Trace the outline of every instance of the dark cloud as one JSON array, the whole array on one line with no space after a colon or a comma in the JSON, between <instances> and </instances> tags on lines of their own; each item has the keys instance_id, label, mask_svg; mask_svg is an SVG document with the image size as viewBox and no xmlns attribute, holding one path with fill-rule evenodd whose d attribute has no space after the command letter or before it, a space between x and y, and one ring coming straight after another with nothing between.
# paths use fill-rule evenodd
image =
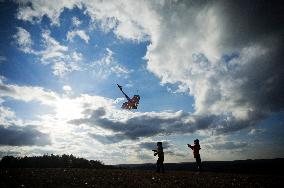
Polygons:
<instances>
[{"instance_id":1,"label":"dark cloud","mask_svg":"<svg viewBox=\"0 0 284 188\"><path fill-rule=\"evenodd\" d=\"M36 129L32 126L17 126L15 125L7 127L7 128L1 125L0 126L0 145L20 146L24 146L37 145L41 146L51 144L50 140L49 135L41 132Z\"/></svg>"},{"instance_id":2,"label":"dark cloud","mask_svg":"<svg viewBox=\"0 0 284 188\"><path fill-rule=\"evenodd\" d=\"M284 79L284 66L282 62L284 57L280 51L280 49L272 49L275 51L266 56L261 55L248 65L244 66L240 69L235 77L237 79L244 78L245 76L246 80L242 85L236 92L239 92L242 96L241 100L235 101L242 105L249 104L255 109L261 113L272 112L278 112L284 109L284 100L282 96L284 95L284 89L283 85ZM284 49L284 45L280 48Z\"/></svg>"},{"instance_id":3,"label":"dark cloud","mask_svg":"<svg viewBox=\"0 0 284 188\"><path fill-rule=\"evenodd\" d=\"M1 84L1 79L0 82L0 89L1 93L13 93L16 91L14 89L2 83Z\"/></svg>"},{"instance_id":4,"label":"dark cloud","mask_svg":"<svg viewBox=\"0 0 284 188\"><path fill-rule=\"evenodd\" d=\"M180 112L176 113L160 114L156 114L146 113L131 117L124 121L115 120L110 118L106 115L106 110L102 107L92 111L88 110L90 116L86 118L76 119L68 122L76 125L85 124L91 126L97 126L114 132L110 135L100 135L92 133L88 135L100 142L106 144L111 144L123 141L124 140L137 140L143 137L149 137L159 135L168 135L177 134L192 133L198 130L211 129L214 133L221 134L239 130L249 126L255 125L253 124L257 123L251 120L255 117L255 121L260 121L258 116L250 118L250 120L245 120L241 121L234 118L235 117L230 117L230 120L227 120L227 115L223 117L215 115L199 116L194 115L189 113ZM155 142L144 142L146 143L141 143L141 147L148 149L152 148L152 145L155 146ZM169 146L166 142L165 147Z\"/></svg>"},{"instance_id":5,"label":"dark cloud","mask_svg":"<svg viewBox=\"0 0 284 188\"><path fill-rule=\"evenodd\" d=\"M142 114L138 116L130 117L125 121L121 121L110 119L105 116L106 112L104 108L100 108L93 111L89 118L76 119L69 122L70 123L79 125L80 124L87 124L91 126L98 126L105 129L110 130L115 133L111 135L104 135L90 134L90 136L103 143L114 143L119 142L126 139L135 140L141 137L149 137L161 134L171 134L185 131L188 132L193 132L197 128L205 128L207 125L199 125L202 127L191 126L191 123L184 123L188 117L188 113L168 114L172 116L153 114ZM198 124L195 125L199 126Z\"/></svg>"},{"instance_id":6,"label":"dark cloud","mask_svg":"<svg viewBox=\"0 0 284 188\"><path fill-rule=\"evenodd\" d=\"M249 145L245 142L234 142L231 141L222 143L214 144L210 145L212 146L208 146L214 149L221 150L232 150L245 148Z\"/></svg>"},{"instance_id":7,"label":"dark cloud","mask_svg":"<svg viewBox=\"0 0 284 188\"><path fill-rule=\"evenodd\" d=\"M263 129L257 129L253 128L253 130L252 128L248 134L251 135L257 135L265 132L267 130Z\"/></svg>"},{"instance_id":8,"label":"dark cloud","mask_svg":"<svg viewBox=\"0 0 284 188\"><path fill-rule=\"evenodd\" d=\"M225 31L222 37L224 46L232 46L236 51L254 45L258 46L259 50L253 51L255 58L249 59L247 63L240 65L242 66L235 67L234 71L231 75L236 80L244 80L242 85L238 88L236 90L242 97L234 102L240 105L244 106L249 104L261 117L263 113L272 112L278 112L284 109L284 100L282 96L284 95L284 89L283 85L284 79L284 65L283 63L284 55L283 51L284 47L284 30L283 23L284 19L283 10L284 12L283 2L279 1L243 1L220 1L218 5L220 12L223 16ZM265 53L260 52L262 49L269 50Z\"/></svg>"},{"instance_id":9,"label":"dark cloud","mask_svg":"<svg viewBox=\"0 0 284 188\"><path fill-rule=\"evenodd\" d=\"M255 0L249 1L242 0L234 1L227 1L223 0L216 3L220 13L223 17L224 25L227 32L224 37L226 43L239 47L250 45L251 42L263 41L271 37L276 38L280 37L283 33L284 29L282 25L284 19L283 12L284 10L282 1L259 1Z\"/></svg>"},{"instance_id":10,"label":"dark cloud","mask_svg":"<svg viewBox=\"0 0 284 188\"><path fill-rule=\"evenodd\" d=\"M104 144L112 144L117 143L123 140L127 140L128 139L125 135L121 134L107 135L101 135L97 134L89 133L89 136L100 142Z\"/></svg>"},{"instance_id":11,"label":"dark cloud","mask_svg":"<svg viewBox=\"0 0 284 188\"><path fill-rule=\"evenodd\" d=\"M284 56L284 29L283 25L284 17L283 13L284 9L281 1L246 1L242 0L234 1L216 0L218 1L178 1L177 3L167 2L162 17L164 18L159 40L152 51L148 52L148 69L154 73L165 83L180 83L188 86L195 100L196 113L203 114L200 118L205 118L217 127L219 133L229 132L255 125L272 114L281 112L284 108L284 89L283 85L284 79L284 66L283 62ZM226 116L233 120L222 121L223 116ZM208 113L208 117L203 115Z\"/></svg>"},{"instance_id":12,"label":"dark cloud","mask_svg":"<svg viewBox=\"0 0 284 188\"><path fill-rule=\"evenodd\" d=\"M141 153L138 153L137 156L138 159L145 160L153 160L153 156Z\"/></svg>"},{"instance_id":13,"label":"dark cloud","mask_svg":"<svg viewBox=\"0 0 284 188\"><path fill-rule=\"evenodd\" d=\"M249 106L252 110L254 116L251 120L267 118L271 112L281 112L284 108L284 100L282 96L284 95L284 89L283 85L284 79L284 65L283 63L284 55L283 51L284 47L284 29L283 25L284 17L283 13L284 9L281 1L246 1L242 0L238 1L218 1L210 6L215 6L218 17L223 21L220 24L223 30L221 37L222 41L219 45L224 46L223 53L226 54L239 53L241 50L251 54L251 58L245 60L238 56L234 59L242 63L237 65L229 61L223 63L227 63L228 73L232 79L236 81L241 80L242 84L236 87L231 88L234 92L239 94L239 98L232 98L229 102L233 102L235 106ZM224 92L222 89L209 92L213 98L206 98L208 106L221 100L222 93L217 92ZM224 73L218 73L218 77L212 78L211 83L217 87L221 83L223 79ZM258 49L251 51L248 48L253 46Z\"/></svg>"},{"instance_id":14,"label":"dark cloud","mask_svg":"<svg viewBox=\"0 0 284 188\"><path fill-rule=\"evenodd\" d=\"M166 155L175 156L182 157L186 157L186 155L182 153L178 152L169 151L165 151L164 154Z\"/></svg>"},{"instance_id":15,"label":"dark cloud","mask_svg":"<svg viewBox=\"0 0 284 188\"><path fill-rule=\"evenodd\" d=\"M151 150L156 149L157 145L157 142L143 142L139 143L138 149L142 149ZM163 149L167 149L171 146L170 145L168 142L164 141L163 143L162 141Z\"/></svg>"}]
</instances>

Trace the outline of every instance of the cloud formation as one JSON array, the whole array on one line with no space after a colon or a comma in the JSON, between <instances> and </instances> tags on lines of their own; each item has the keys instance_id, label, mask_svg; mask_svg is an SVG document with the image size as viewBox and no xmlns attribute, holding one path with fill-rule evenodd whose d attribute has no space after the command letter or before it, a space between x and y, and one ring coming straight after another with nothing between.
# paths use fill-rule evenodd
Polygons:
<instances>
[{"instance_id":1,"label":"cloud formation","mask_svg":"<svg viewBox=\"0 0 284 188\"><path fill-rule=\"evenodd\" d=\"M0 78L0 97L10 97L15 99L27 102L33 101L37 101L43 104L48 105L54 105L60 97L53 91L48 91L41 87L25 86L21 86L12 84L8 84L4 83L3 79Z\"/></svg>"},{"instance_id":2,"label":"cloud formation","mask_svg":"<svg viewBox=\"0 0 284 188\"><path fill-rule=\"evenodd\" d=\"M126 76L130 73L132 72L132 71L121 65L117 62L113 56L113 52L108 48L106 48L106 52L103 57L102 57L98 60L91 63L89 67L90 69L94 71L97 77L101 79L105 79L111 75L113 74L119 77L122 76Z\"/></svg>"},{"instance_id":3,"label":"cloud formation","mask_svg":"<svg viewBox=\"0 0 284 188\"><path fill-rule=\"evenodd\" d=\"M201 116L197 116L193 114L180 111L176 112L147 112L143 113L135 112L136 113L124 111L122 113L118 110L101 106L101 107L91 110L86 109L84 113L85 117L69 121L69 123L77 125L85 124L91 127L98 128L108 131L111 131L111 134L104 134L90 133L89 135L100 142L109 144L110 143L115 143L120 142L124 140L137 140L140 138L151 137L161 135L172 135L181 134L192 133L198 130L202 130L206 129L223 132L227 129L226 125L219 125L219 119L214 116L209 116L205 117ZM239 128L237 124L234 128Z\"/></svg>"},{"instance_id":4,"label":"cloud formation","mask_svg":"<svg viewBox=\"0 0 284 188\"><path fill-rule=\"evenodd\" d=\"M74 26L78 26L82 24L82 21L80 20L76 17L72 17L72 23Z\"/></svg>"},{"instance_id":5,"label":"cloud formation","mask_svg":"<svg viewBox=\"0 0 284 188\"><path fill-rule=\"evenodd\" d=\"M69 31L67 34L67 40L69 41L73 41L73 39L76 35L77 36L79 37L87 43L89 43L87 42L91 39L90 38L86 33L84 30L71 30L73 31ZM74 22L77 23L79 22Z\"/></svg>"},{"instance_id":6,"label":"cloud formation","mask_svg":"<svg viewBox=\"0 0 284 188\"><path fill-rule=\"evenodd\" d=\"M90 109L94 109L102 106L111 108L115 105L114 100L102 97L83 94L76 97L67 94L72 91L70 87L65 85L65 92L61 94L40 87L30 86L20 86L16 84L6 84L4 77L1 77L0 82L0 115L1 135L0 152L11 151L19 151L21 155L40 155L46 153L54 153L63 154L71 151L74 154L86 157L95 156L103 158L104 153L110 153L99 144L95 149L90 150L89 146L93 144L94 140L88 138L87 132L94 132L94 129L86 127L79 127L66 123L70 120L82 117L82 113L86 108ZM32 114L34 118L27 118L21 119L21 117L10 108L4 105L7 105L6 101L12 101L14 102L25 101L23 108L29 109L31 105L36 104L37 111ZM49 111L42 114L41 110L48 106ZM15 146L22 146L20 147L13 147Z\"/></svg>"},{"instance_id":7,"label":"cloud formation","mask_svg":"<svg viewBox=\"0 0 284 188\"><path fill-rule=\"evenodd\" d=\"M80 1L74 0L65 0L60 2L60 5L57 1L53 0L47 2L43 0L35 1L18 0L17 2L22 5L19 9L18 13L17 14L17 18L22 20L31 22L32 23L39 23L45 15L50 18L51 18L52 22L52 24L56 25L60 25L59 17L62 12L63 12L64 8L72 9L76 5L80 7L78 8L82 8L82 5L81 7L79 2L78 4L76 3ZM32 3L31 5L29 4Z\"/></svg>"},{"instance_id":8,"label":"cloud formation","mask_svg":"<svg viewBox=\"0 0 284 188\"><path fill-rule=\"evenodd\" d=\"M40 22L44 15L50 19L52 24L59 25L60 21L59 17L65 8L84 7L84 13L89 16L94 23L99 22L101 29L105 32L113 32L120 40L128 40L137 42L148 41L147 52L144 58L147 62L147 69L158 77L162 84L177 84L178 90L173 92L188 92L194 99L194 112L153 112L143 113L121 112L115 109L111 100L95 100L95 96L83 95L75 99L62 100L62 104L69 104L71 108L80 106L80 110L84 111L83 117L71 117L75 120L69 120L70 114L81 114L76 111L65 113L58 113L72 124L79 125L88 129L88 135L101 143L108 144L118 143L127 140L131 141L155 136L193 133L200 130L205 130L212 134L222 134L231 133L248 127L252 127L273 114L283 111L284 103L283 97L284 93L283 85L284 81L283 54L283 30L280 22L282 13L281 6L274 2L238 1L157 1L137 1L129 3L129 1L82 1L78 0L64 1L60 4L55 1L31 1L20 8L17 15L19 19L36 23ZM67 55L68 47L55 40L48 31L43 33L44 50L37 52L31 50L32 43L28 32L18 28L18 32L15 36L18 42L18 46L26 53L35 53L41 57L42 63L51 64L55 75L62 75L80 68L75 64L68 64L67 61L76 62L82 60L82 55L77 54ZM115 62L112 51L107 49L106 54L99 60L94 62L90 65L99 77L104 78L114 73L128 74L129 70ZM246 147L248 143L227 141L215 145L211 145L211 149L222 150L240 149ZM10 95L18 91L17 86L9 85L2 85L2 90ZM86 43L90 40L87 35L75 33L66 36L71 41L75 35L81 37ZM72 24L77 27L82 23L74 18ZM142 144L141 147L149 147L149 144ZM57 111L64 111L57 105ZM256 130L249 134L256 134ZM15 95L16 100L21 98ZM26 96L24 101L30 97Z\"/></svg>"},{"instance_id":9,"label":"cloud formation","mask_svg":"<svg viewBox=\"0 0 284 188\"><path fill-rule=\"evenodd\" d=\"M71 55L67 46L61 44L51 36L51 31L47 30L42 33L43 42L44 46L44 50L40 51L35 54L40 57L42 65L43 64L52 64L53 74L62 77L66 74L72 72L76 70L80 70L80 67L78 63L81 59L77 52L73 52Z\"/></svg>"},{"instance_id":10,"label":"cloud formation","mask_svg":"<svg viewBox=\"0 0 284 188\"><path fill-rule=\"evenodd\" d=\"M205 130L211 134L219 134L230 133L256 124L255 121L259 121L258 116L252 117L248 120L240 121L231 116L206 115L198 115L181 111L175 112L131 112L118 110L111 107L97 106L97 108L93 109L85 108L84 117L78 119L74 119L68 122L77 125L87 125L93 128L97 128L107 131L102 134L94 133L90 132L88 135L102 143L108 144L120 142L126 140L138 140L142 138L171 135L186 134L193 133L201 130Z\"/></svg>"},{"instance_id":11,"label":"cloud formation","mask_svg":"<svg viewBox=\"0 0 284 188\"><path fill-rule=\"evenodd\" d=\"M39 131L32 126L17 126L15 125L7 127L0 125L0 145L19 146L35 145L42 146L46 145L51 144L51 142L48 134L43 133Z\"/></svg>"},{"instance_id":12,"label":"cloud formation","mask_svg":"<svg viewBox=\"0 0 284 188\"><path fill-rule=\"evenodd\" d=\"M157 145L157 142L143 142L139 143L139 144L138 148L142 149L151 150L156 149ZM167 149L171 146L170 145L167 141L164 141L163 143L162 141L163 149Z\"/></svg>"},{"instance_id":13,"label":"cloud formation","mask_svg":"<svg viewBox=\"0 0 284 188\"><path fill-rule=\"evenodd\" d=\"M65 75L74 71L88 71L93 70L96 76L101 79L105 79L113 74L119 77L124 76L132 72L125 67L118 63L113 56L113 52L108 48L106 48L106 51L100 59L96 60L89 64L85 63L86 64L81 63L83 59L82 53L69 49L67 45L64 45L51 36L51 30L44 30L41 35L42 39L42 50L36 50L32 48L33 42L31 38L31 34L23 28L18 27L18 32L13 36L19 49L25 53L30 54L36 56L40 59L40 63L44 65L51 65L52 71L53 69L53 74L60 77L64 77ZM74 36L78 36L87 43L91 38L86 34L84 30L74 30L67 33L67 41L73 41Z\"/></svg>"},{"instance_id":14,"label":"cloud formation","mask_svg":"<svg viewBox=\"0 0 284 188\"><path fill-rule=\"evenodd\" d=\"M255 3L246 5L240 3L227 3L223 1L217 1L213 3L207 3L179 2L175 6L171 6L171 12L164 12L162 28L157 43L153 43L149 45L146 57L148 60L148 69L157 75L161 79L162 83L180 83L187 86L195 100L195 113L200 115L205 114L213 114L221 117L226 115L233 118L239 122L243 121L254 122L268 116L271 112L279 112L283 107L283 99L281 99L279 93L283 93L283 87L280 86L283 79L283 67L281 63L282 56L281 50L284 46L279 42L281 29L273 26L273 16L272 12L263 12L262 7L255 6ZM254 17L240 12L246 12L249 8L254 8ZM266 29L271 26L276 29L273 32L267 33ZM260 18L265 18L264 24L259 22ZM254 29L255 23L259 29Z\"/></svg>"},{"instance_id":15,"label":"cloud formation","mask_svg":"<svg viewBox=\"0 0 284 188\"><path fill-rule=\"evenodd\" d=\"M248 143L244 142L239 142L227 141L227 142L212 144L213 145L209 146L209 148L211 147L212 149L221 150L233 150L245 148L248 146Z\"/></svg>"},{"instance_id":16,"label":"cloud formation","mask_svg":"<svg viewBox=\"0 0 284 188\"><path fill-rule=\"evenodd\" d=\"M68 8L85 6L87 14L94 20L100 21L109 26L107 31L112 31L120 38L137 41L150 40L145 58L147 62L147 69L159 77L162 83L178 84L179 92L188 91L195 99L195 115L206 118L209 124L215 124L219 121L219 126L224 128L221 132L228 132L254 125L274 113L283 110L284 102L282 96L284 92L282 87L284 70L282 60L284 54L280 52L283 48L282 35L283 31L280 26L279 21L274 18L281 14L280 6L275 2L258 4L252 1L248 2L243 1L229 2L220 0L212 2L204 1L162 1L158 2L148 1L139 1L131 4L127 1L65 1L58 7L48 6L55 2L32 1L32 5L20 8L17 18L30 21L39 20L45 15L50 18L53 23L58 23L58 19L64 7ZM265 7L270 7L268 11Z\"/></svg>"},{"instance_id":17,"label":"cloud formation","mask_svg":"<svg viewBox=\"0 0 284 188\"><path fill-rule=\"evenodd\" d=\"M0 125L6 126L10 124L10 120L13 119L14 119L15 115L15 113L10 109L6 107L2 106L2 104L0 104ZM1 101L1 97L0 99Z\"/></svg>"},{"instance_id":18,"label":"cloud formation","mask_svg":"<svg viewBox=\"0 0 284 188\"><path fill-rule=\"evenodd\" d=\"M31 36L29 32L23 28L19 27L17 27L17 32L13 37L16 41L16 43L19 49L24 52L27 53L33 53L32 46L33 42L32 41Z\"/></svg>"},{"instance_id":19,"label":"cloud formation","mask_svg":"<svg viewBox=\"0 0 284 188\"><path fill-rule=\"evenodd\" d=\"M80 70L80 67L78 63L82 58L80 53L74 52L70 54L67 46L63 45L51 36L51 32L49 30L45 30L41 33L43 49L41 50L36 50L32 48L33 42L31 38L31 34L26 30L18 26L17 33L13 36L19 49L25 53L33 55L39 57L41 63L45 65L51 65L53 72L53 74L61 77L68 73L76 70ZM84 40L88 40L85 35L83 35Z\"/></svg>"},{"instance_id":20,"label":"cloud formation","mask_svg":"<svg viewBox=\"0 0 284 188\"><path fill-rule=\"evenodd\" d=\"M86 15L87 13L93 21L101 21L103 28L108 28L107 30L109 31L113 29L119 38L127 39L137 41L146 41L149 37L149 32L153 31L148 29L151 27L156 29L159 23L156 20L156 12L153 11L151 7L151 1L135 2L130 3L126 0L120 1L119 2L113 1L87 0L88 1L74 0L69 1L65 0L61 1L60 6L55 0L51 0L47 2L42 0L38 1L25 1L19 0L17 1L25 6L20 7L17 16L18 19L31 22L32 23L39 23L45 15L48 17L54 25L60 25L60 14L63 12L64 8L71 9L77 7L81 9L84 7ZM164 4L161 2L153 3L157 5ZM137 14L137 10L139 10L139 14Z\"/></svg>"}]
</instances>

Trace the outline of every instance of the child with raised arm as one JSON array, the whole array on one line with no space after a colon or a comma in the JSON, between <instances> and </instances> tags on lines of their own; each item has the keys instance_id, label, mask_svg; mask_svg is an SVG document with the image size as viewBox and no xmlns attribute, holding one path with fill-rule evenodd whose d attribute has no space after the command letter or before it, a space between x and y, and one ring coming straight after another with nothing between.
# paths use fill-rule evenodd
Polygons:
<instances>
[{"instance_id":1,"label":"child with raised arm","mask_svg":"<svg viewBox=\"0 0 284 188\"><path fill-rule=\"evenodd\" d=\"M162 142L157 142L157 150L151 150L154 151L154 156L158 155L158 159L156 165L156 172L158 172L159 173L161 168L163 174L164 172L164 166L163 161L164 163L164 154L162 144Z\"/></svg>"},{"instance_id":2,"label":"child with raised arm","mask_svg":"<svg viewBox=\"0 0 284 188\"><path fill-rule=\"evenodd\" d=\"M199 140L197 139L195 140L194 141L194 145L192 146L189 144L187 144L189 148L191 148L193 151L194 158L196 159L196 163L198 168L198 171L202 171L201 158L199 152L200 148L201 149L199 144Z\"/></svg>"}]
</instances>

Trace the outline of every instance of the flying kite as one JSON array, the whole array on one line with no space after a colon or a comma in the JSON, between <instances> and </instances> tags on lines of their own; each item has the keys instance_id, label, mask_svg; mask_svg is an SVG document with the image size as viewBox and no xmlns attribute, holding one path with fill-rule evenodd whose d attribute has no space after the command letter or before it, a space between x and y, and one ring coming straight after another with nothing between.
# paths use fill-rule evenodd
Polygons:
<instances>
[{"instance_id":1,"label":"flying kite","mask_svg":"<svg viewBox=\"0 0 284 188\"><path fill-rule=\"evenodd\" d=\"M122 90L122 85L121 87L118 83L117 85L118 87L124 95L128 101L129 102L124 102L121 107L122 109L126 109L130 110L133 109L137 109L139 103L140 97L139 95L134 95L131 100L130 98L129 98L126 93Z\"/></svg>"}]
</instances>

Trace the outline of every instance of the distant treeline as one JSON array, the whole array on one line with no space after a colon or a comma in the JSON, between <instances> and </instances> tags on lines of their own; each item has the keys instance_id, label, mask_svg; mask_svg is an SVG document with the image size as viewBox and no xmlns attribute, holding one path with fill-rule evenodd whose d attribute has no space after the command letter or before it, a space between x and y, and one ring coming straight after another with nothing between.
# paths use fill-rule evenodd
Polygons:
<instances>
[{"instance_id":1,"label":"distant treeline","mask_svg":"<svg viewBox=\"0 0 284 188\"><path fill-rule=\"evenodd\" d=\"M28 156L22 157L4 156L0 162L0 167L15 168L105 168L110 167L103 164L103 162L96 160L88 160L83 158L79 158L72 155L65 155L67 154L59 155L54 155L53 154L49 155L38 156L26 157Z\"/></svg>"}]
</instances>

